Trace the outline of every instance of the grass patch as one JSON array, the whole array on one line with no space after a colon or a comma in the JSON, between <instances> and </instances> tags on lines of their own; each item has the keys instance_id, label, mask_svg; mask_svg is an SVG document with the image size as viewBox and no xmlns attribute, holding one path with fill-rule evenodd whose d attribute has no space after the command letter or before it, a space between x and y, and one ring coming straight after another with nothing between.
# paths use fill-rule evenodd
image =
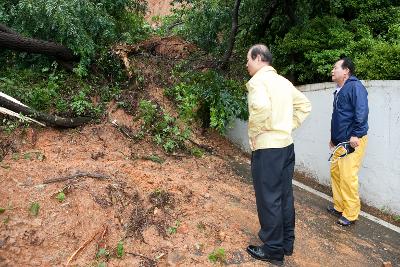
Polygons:
<instances>
[{"instance_id":1,"label":"grass patch","mask_svg":"<svg viewBox=\"0 0 400 267\"><path fill-rule=\"evenodd\" d=\"M124 245L122 241L121 241L119 242L118 242L116 250L116 254L118 258L122 258L123 257L125 253L124 249Z\"/></svg>"},{"instance_id":2,"label":"grass patch","mask_svg":"<svg viewBox=\"0 0 400 267\"><path fill-rule=\"evenodd\" d=\"M38 202L35 202L31 203L29 210L31 214L31 215L36 216L38 216L40 208L40 204Z\"/></svg>"},{"instance_id":3,"label":"grass patch","mask_svg":"<svg viewBox=\"0 0 400 267\"><path fill-rule=\"evenodd\" d=\"M193 147L191 150L191 154L196 157L199 158L203 157L204 153L205 152L201 149L197 147Z\"/></svg>"},{"instance_id":4,"label":"grass patch","mask_svg":"<svg viewBox=\"0 0 400 267\"><path fill-rule=\"evenodd\" d=\"M60 203L63 202L64 202L66 196L64 192L62 191L58 193L56 197L56 198Z\"/></svg>"},{"instance_id":5,"label":"grass patch","mask_svg":"<svg viewBox=\"0 0 400 267\"><path fill-rule=\"evenodd\" d=\"M208 259L213 263L220 263L222 264L226 262L226 258L225 249L221 248L218 248L216 249L208 255Z\"/></svg>"},{"instance_id":6,"label":"grass patch","mask_svg":"<svg viewBox=\"0 0 400 267\"><path fill-rule=\"evenodd\" d=\"M180 223L179 221L176 221L174 225L169 227L168 226L167 233L170 235L176 234L177 232L178 227L179 229Z\"/></svg>"}]
</instances>

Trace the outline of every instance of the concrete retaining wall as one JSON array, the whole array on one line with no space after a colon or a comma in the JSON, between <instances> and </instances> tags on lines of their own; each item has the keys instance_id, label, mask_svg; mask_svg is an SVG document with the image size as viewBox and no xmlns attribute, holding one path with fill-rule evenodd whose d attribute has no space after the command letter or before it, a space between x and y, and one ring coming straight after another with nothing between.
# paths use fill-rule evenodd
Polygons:
<instances>
[{"instance_id":1,"label":"concrete retaining wall","mask_svg":"<svg viewBox=\"0 0 400 267\"><path fill-rule=\"evenodd\" d=\"M395 213L400 215L400 80L394 81L362 81L369 93L369 123L368 144L365 158L359 173L360 195L363 201L372 206ZM335 87L333 83L320 83L301 86L297 88L304 92L312 103L313 109L310 115L301 127L294 132L296 159L296 169L307 172L321 184L330 185L329 163L328 159L330 151L328 147L330 136L330 119L332 111L333 92ZM247 135L247 122L236 120L232 128L228 130L227 136L233 142L241 147L244 151L250 152Z\"/></svg>"}]
</instances>

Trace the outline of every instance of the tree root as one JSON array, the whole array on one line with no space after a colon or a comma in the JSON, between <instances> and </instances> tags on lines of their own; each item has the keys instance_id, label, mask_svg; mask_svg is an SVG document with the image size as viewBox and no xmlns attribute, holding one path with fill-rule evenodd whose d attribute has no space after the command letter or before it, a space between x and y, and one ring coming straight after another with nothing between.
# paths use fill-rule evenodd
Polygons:
<instances>
[{"instance_id":1,"label":"tree root","mask_svg":"<svg viewBox=\"0 0 400 267\"><path fill-rule=\"evenodd\" d=\"M60 177L53 178L46 180L43 181L43 184L48 184L52 183L61 182L72 179L74 179L82 177L89 177L102 180L111 178L108 176L103 174L95 173L91 173L78 171L76 174Z\"/></svg>"}]
</instances>

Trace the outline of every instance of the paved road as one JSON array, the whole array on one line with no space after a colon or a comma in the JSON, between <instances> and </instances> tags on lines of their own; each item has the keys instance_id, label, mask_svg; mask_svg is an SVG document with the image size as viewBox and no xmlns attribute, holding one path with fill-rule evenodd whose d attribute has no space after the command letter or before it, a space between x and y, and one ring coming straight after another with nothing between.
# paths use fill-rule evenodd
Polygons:
<instances>
[{"instance_id":1,"label":"paved road","mask_svg":"<svg viewBox=\"0 0 400 267\"><path fill-rule=\"evenodd\" d=\"M361 216L355 225L348 227L343 227L336 224L336 218L326 212L326 208L330 203L326 200L294 185L295 204L296 210L296 234L295 251L292 257L286 257L284 266L338 266L343 267L347 266L351 267L360 266L382 266L382 262L391 262L392 266L400 266L400 234L381 225L362 217ZM232 168L245 180L250 183L250 169L248 164L241 164L237 162L232 164ZM255 235L249 240L252 242L259 242ZM262 266L259 261L253 261L254 266Z\"/></svg>"}]
</instances>

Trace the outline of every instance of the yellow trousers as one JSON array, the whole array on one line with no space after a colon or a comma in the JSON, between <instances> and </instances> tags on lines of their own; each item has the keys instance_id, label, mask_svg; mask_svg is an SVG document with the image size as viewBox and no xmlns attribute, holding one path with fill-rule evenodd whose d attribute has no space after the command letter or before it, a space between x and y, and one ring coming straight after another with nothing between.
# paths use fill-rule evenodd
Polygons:
<instances>
[{"instance_id":1,"label":"yellow trousers","mask_svg":"<svg viewBox=\"0 0 400 267\"><path fill-rule=\"evenodd\" d=\"M360 212L360 200L358 190L358 172L364 155L368 140L367 136L360 138L360 145L356 147L354 152L332 163L330 168L331 176L334 207L337 211L341 212L344 217L351 221L357 220ZM339 154L343 152L338 149L337 153Z\"/></svg>"}]
</instances>

